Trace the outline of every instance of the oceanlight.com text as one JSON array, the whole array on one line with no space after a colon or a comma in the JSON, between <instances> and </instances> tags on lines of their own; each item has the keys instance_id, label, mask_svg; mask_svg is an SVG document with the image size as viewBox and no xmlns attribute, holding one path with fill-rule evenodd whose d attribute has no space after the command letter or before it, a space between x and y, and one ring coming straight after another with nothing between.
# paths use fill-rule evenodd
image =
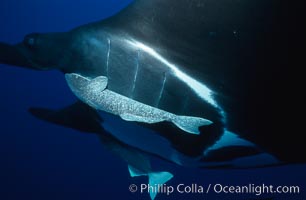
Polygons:
<instances>
[{"instance_id":1,"label":"oceanlight.com text","mask_svg":"<svg viewBox=\"0 0 306 200\"><path fill-rule=\"evenodd\" d=\"M176 185L158 184L151 185L149 184L142 184L138 185L132 184L129 186L129 190L133 193L138 192L142 194L147 193L153 193L170 195L174 193L181 194L206 194L210 193L221 194L252 194L258 196L265 194L298 194L301 192L299 186L293 185L287 186L283 185L281 186L277 186L269 184L257 184L235 185L227 185L218 183L214 184L203 185L195 183L190 184L180 184Z\"/></svg>"}]
</instances>

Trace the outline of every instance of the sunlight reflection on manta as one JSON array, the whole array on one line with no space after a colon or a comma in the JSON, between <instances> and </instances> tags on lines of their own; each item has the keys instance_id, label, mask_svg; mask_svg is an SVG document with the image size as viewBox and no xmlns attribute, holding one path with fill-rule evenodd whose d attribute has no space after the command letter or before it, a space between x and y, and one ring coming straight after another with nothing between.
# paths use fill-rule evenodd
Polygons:
<instances>
[{"instance_id":1,"label":"sunlight reflection on manta","mask_svg":"<svg viewBox=\"0 0 306 200\"><path fill-rule=\"evenodd\" d=\"M180 71L178 67L171 63L160 55L153 49L146 45L140 42L136 41L128 41L130 44L142 50L147 53L156 58L170 68L177 77L184 82L201 97L201 98L217 108L220 108L216 101L213 98L213 92L206 86L202 83L201 83L184 73L185 72Z\"/></svg>"}]
</instances>

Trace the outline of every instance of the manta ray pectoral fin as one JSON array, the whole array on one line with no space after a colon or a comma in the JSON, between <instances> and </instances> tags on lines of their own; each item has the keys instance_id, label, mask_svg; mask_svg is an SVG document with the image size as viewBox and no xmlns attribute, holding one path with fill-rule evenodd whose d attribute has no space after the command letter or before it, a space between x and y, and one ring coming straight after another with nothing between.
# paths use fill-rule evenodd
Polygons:
<instances>
[{"instance_id":1,"label":"manta ray pectoral fin","mask_svg":"<svg viewBox=\"0 0 306 200\"><path fill-rule=\"evenodd\" d=\"M122 113L124 114L120 114L120 116L123 120L130 121L142 122L147 123L156 123L160 122L165 121L164 119L156 118L145 117L136 115L129 113Z\"/></svg>"},{"instance_id":2,"label":"manta ray pectoral fin","mask_svg":"<svg viewBox=\"0 0 306 200\"><path fill-rule=\"evenodd\" d=\"M54 124L70 128L84 132L102 134L100 133L104 131L101 125L103 120L97 112L96 110L85 104L79 101L69 106L56 110L45 108L33 107L29 108L29 112L35 117L41 120Z\"/></svg>"},{"instance_id":3,"label":"manta ray pectoral fin","mask_svg":"<svg viewBox=\"0 0 306 200\"><path fill-rule=\"evenodd\" d=\"M200 134L199 127L209 125L213 123L212 121L202 118L198 117L184 116L175 116L172 120L172 121L176 126L185 131L192 134Z\"/></svg>"}]
</instances>

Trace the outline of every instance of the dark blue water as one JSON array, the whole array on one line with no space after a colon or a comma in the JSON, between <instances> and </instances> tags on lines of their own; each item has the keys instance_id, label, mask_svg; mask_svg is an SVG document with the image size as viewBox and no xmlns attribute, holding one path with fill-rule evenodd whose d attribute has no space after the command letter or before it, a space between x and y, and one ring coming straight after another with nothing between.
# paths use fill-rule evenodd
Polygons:
<instances>
[{"instance_id":1,"label":"dark blue water","mask_svg":"<svg viewBox=\"0 0 306 200\"><path fill-rule=\"evenodd\" d=\"M40 121L31 116L27 111L28 107L35 106L58 108L66 106L74 102L75 98L69 90L61 73L55 71L39 72L8 66L0 65L0 89L1 93L0 106L0 200L13 200L17 199L34 200L65 200L69 199L80 200L121 199L149 199L148 194L130 193L128 189L129 185L133 183L137 184L146 183L147 178L130 178L126 163L119 159L103 148L95 135L86 134ZM24 35L33 32L47 32L66 31L77 26L102 19L114 14L127 5L131 0L104 1L92 0L83 1L61 0L44 1L30 0L2 0L0 4L0 40L12 43L20 42ZM217 194L212 192L208 194L184 194L158 195L156 199L257 199L265 197L275 197L275 199L305 199L306 172L305 165L296 165L246 170L205 170L182 168L156 160L153 166L164 165L164 169L171 170L175 177L167 185L175 186L180 183L187 185L194 183L205 186L218 183L225 185L271 184L275 186L282 185L296 185L300 187L300 194L265 195Z\"/></svg>"}]
</instances>

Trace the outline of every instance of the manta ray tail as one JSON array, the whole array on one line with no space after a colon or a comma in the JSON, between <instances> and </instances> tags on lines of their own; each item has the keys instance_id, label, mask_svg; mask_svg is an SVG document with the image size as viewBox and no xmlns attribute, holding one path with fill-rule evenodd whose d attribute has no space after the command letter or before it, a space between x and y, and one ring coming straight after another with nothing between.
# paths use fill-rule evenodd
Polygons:
<instances>
[{"instance_id":1,"label":"manta ray tail","mask_svg":"<svg viewBox=\"0 0 306 200\"><path fill-rule=\"evenodd\" d=\"M194 134L200 134L199 127L212 124L213 122L209 120L197 117L185 116L176 116L176 117L172 119L172 122L181 129L189 133Z\"/></svg>"},{"instance_id":2,"label":"manta ray tail","mask_svg":"<svg viewBox=\"0 0 306 200\"><path fill-rule=\"evenodd\" d=\"M155 188L157 185L158 187L157 191L154 189L148 189L151 198L151 200L154 200L158 192L160 186L161 186L172 178L173 178L173 175L169 172L144 172L130 165L128 165L128 167L131 177L142 176L148 176L149 180L149 183L148 188L151 186Z\"/></svg>"},{"instance_id":3,"label":"manta ray tail","mask_svg":"<svg viewBox=\"0 0 306 200\"><path fill-rule=\"evenodd\" d=\"M158 186L158 190L149 190L150 195L151 199L152 200L154 200L158 192L160 186L161 186L172 178L174 176L171 173L167 172L152 172L148 174L149 180L149 185L155 187L157 184Z\"/></svg>"}]
</instances>

